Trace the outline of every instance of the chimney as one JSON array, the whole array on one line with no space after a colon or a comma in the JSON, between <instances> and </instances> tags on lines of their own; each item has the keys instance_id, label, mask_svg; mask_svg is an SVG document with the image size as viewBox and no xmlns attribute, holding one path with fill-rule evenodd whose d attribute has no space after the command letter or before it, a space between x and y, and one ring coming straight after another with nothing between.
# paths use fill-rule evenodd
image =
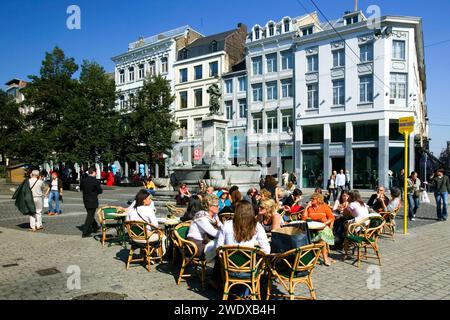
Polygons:
<instances>
[{"instance_id":1,"label":"chimney","mask_svg":"<svg viewBox=\"0 0 450 320\"><path fill-rule=\"evenodd\" d=\"M358 10L358 0L354 0L354 12L357 12Z\"/></svg>"}]
</instances>

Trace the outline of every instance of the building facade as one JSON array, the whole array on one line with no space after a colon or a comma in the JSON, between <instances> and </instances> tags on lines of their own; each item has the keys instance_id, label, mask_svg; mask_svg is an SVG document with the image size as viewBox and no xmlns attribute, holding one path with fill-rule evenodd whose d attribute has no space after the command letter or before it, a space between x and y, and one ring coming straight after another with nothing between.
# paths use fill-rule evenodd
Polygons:
<instances>
[{"instance_id":1,"label":"building facade","mask_svg":"<svg viewBox=\"0 0 450 320\"><path fill-rule=\"evenodd\" d=\"M6 93L15 100L15 102L19 104L26 100L21 90L27 86L27 82L23 80L15 78L9 81L5 84L7 86ZM29 114L33 112L34 108L30 106L28 106L22 105L19 109L19 111L23 114Z\"/></svg>"},{"instance_id":2,"label":"building facade","mask_svg":"<svg viewBox=\"0 0 450 320\"><path fill-rule=\"evenodd\" d=\"M174 71L175 113L175 119L180 125L178 140L174 148L181 153L184 161L194 163L194 149L202 147L202 121L209 112L209 98L208 89L214 84L221 86L222 75L231 71L233 66L239 63L244 57L244 46L248 28L243 24L238 24L236 29L198 39L178 52L178 60L173 64Z\"/></svg>"},{"instance_id":3,"label":"building facade","mask_svg":"<svg viewBox=\"0 0 450 320\"><path fill-rule=\"evenodd\" d=\"M328 179L333 170L348 169L352 188L374 188L378 185L388 186L388 171L398 172L403 167L404 137L398 133L398 119L402 117L415 116L415 130L410 137L409 169L415 170L415 148L422 147L427 140L428 130L425 90L426 86L421 18L385 16L381 18L379 26L369 25L362 12L353 12L333 22L321 24L317 19L314 24L314 32L297 37L295 43L295 169L302 187L326 187Z\"/></svg>"}]
</instances>

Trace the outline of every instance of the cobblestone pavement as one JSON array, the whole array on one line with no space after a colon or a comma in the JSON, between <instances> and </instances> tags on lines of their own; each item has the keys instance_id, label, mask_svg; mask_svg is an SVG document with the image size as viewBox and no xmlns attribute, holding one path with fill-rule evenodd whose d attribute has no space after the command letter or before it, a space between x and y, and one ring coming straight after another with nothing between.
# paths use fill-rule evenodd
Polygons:
<instances>
[{"instance_id":1,"label":"cobblestone pavement","mask_svg":"<svg viewBox=\"0 0 450 320\"><path fill-rule=\"evenodd\" d=\"M32 233L27 230L27 219L15 210L9 195L0 195L0 288L0 299L70 299L86 294L105 292L124 294L130 299L161 299L168 300L217 299L218 295L212 291L201 291L199 282L196 277L177 286L175 280L179 268L167 263L152 266L150 273L141 265L132 266L127 272L124 267L128 251L117 245L102 247L96 238L82 239L77 227L83 223L85 215L80 199L80 194L66 191L63 217L44 217L45 233ZM319 264L314 271L313 279L318 299L388 299L392 300L405 299L450 299L450 223L431 220L435 217L433 201L430 205L423 205L418 214L420 219L411 223L409 233L405 235L401 234L401 221L398 222L398 232L395 242L388 238L383 238L379 241L383 265L378 269L373 261L363 262L360 270L353 265L351 260L342 261L340 252L332 251L331 256L337 260L330 268ZM101 203L113 203L125 205L127 200L133 197L136 190L132 189L107 190L101 198ZM73 275L79 266L81 281L81 288L70 289L73 283ZM36 272L55 267L57 274L41 275ZM376 278L380 280L378 289ZM213 266L209 265L208 274Z\"/></svg>"}]
</instances>

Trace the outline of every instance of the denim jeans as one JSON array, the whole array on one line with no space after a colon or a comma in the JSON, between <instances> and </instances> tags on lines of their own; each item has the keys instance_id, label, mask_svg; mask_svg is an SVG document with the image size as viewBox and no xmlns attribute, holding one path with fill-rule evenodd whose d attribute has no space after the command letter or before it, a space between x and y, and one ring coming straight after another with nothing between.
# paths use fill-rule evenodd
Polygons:
<instances>
[{"instance_id":1,"label":"denim jeans","mask_svg":"<svg viewBox=\"0 0 450 320\"><path fill-rule=\"evenodd\" d=\"M49 198L48 196L49 208L49 212L61 213L60 212L59 193L58 191L50 191ZM55 209L53 206L53 201L55 201Z\"/></svg>"},{"instance_id":2,"label":"denim jeans","mask_svg":"<svg viewBox=\"0 0 450 320\"><path fill-rule=\"evenodd\" d=\"M447 220L448 216L447 208L448 206L448 199L449 193L447 192L436 192L435 195L437 207L437 213L438 219L444 218L443 219ZM442 208L441 206L442 203Z\"/></svg>"},{"instance_id":3,"label":"denim jeans","mask_svg":"<svg viewBox=\"0 0 450 320\"><path fill-rule=\"evenodd\" d=\"M408 194L408 215L409 219L415 217L417 211L420 205L419 197L415 197L411 194Z\"/></svg>"}]
</instances>

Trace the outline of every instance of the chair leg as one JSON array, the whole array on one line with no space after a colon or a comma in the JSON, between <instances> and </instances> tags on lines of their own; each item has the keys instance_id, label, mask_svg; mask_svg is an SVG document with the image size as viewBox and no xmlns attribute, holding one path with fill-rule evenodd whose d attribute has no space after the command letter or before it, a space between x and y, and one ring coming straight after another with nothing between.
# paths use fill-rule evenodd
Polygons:
<instances>
[{"instance_id":1,"label":"chair leg","mask_svg":"<svg viewBox=\"0 0 450 320\"><path fill-rule=\"evenodd\" d=\"M224 285L223 299L222 297L223 300L228 300L229 288L229 284L227 280Z\"/></svg>"},{"instance_id":2,"label":"chair leg","mask_svg":"<svg viewBox=\"0 0 450 320\"><path fill-rule=\"evenodd\" d=\"M360 250L360 246L358 244L357 249L357 267L360 268L361 254Z\"/></svg>"},{"instance_id":3,"label":"chair leg","mask_svg":"<svg viewBox=\"0 0 450 320\"><path fill-rule=\"evenodd\" d=\"M102 246L106 245L105 244L106 236L106 231L104 227L102 225L102 239L101 243L102 241Z\"/></svg>"},{"instance_id":4,"label":"chair leg","mask_svg":"<svg viewBox=\"0 0 450 320\"><path fill-rule=\"evenodd\" d=\"M313 285L311 276L308 276L307 281L307 285L310 292L310 293L312 300L316 300L316 295Z\"/></svg>"},{"instance_id":5,"label":"chair leg","mask_svg":"<svg viewBox=\"0 0 450 320\"><path fill-rule=\"evenodd\" d=\"M189 263L187 258L183 255L183 259L182 264L179 275L177 285L180 285L182 277L184 273L184 271L186 267Z\"/></svg>"},{"instance_id":6,"label":"chair leg","mask_svg":"<svg viewBox=\"0 0 450 320\"><path fill-rule=\"evenodd\" d=\"M132 246L129 251L129 256L127 262L126 269L128 270L133 256L134 250L134 249Z\"/></svg>"},{"instance_id":7,"label":"chair leg","mask_svg":"<svg viewBox=\"0 0 450 320\"><path fill-rule=\"evenodd\" d=\"M271 287L272 283L271 279L272 277L271 273L269 273L267 277L268 277L267 286L266 300L270 300Z\"/></svg>"},{"instance_id":8,"label":"chair leg","mask_svg":"<svg viewBox=\"0 0 450 320\"><path fill-rule=\"evenodd\" d=\"M377 244L373 244L373 245L371 244L378 259L380 267L382 265L381 260L381 256L380 256Z\"/></svg>"}]
</instances>

